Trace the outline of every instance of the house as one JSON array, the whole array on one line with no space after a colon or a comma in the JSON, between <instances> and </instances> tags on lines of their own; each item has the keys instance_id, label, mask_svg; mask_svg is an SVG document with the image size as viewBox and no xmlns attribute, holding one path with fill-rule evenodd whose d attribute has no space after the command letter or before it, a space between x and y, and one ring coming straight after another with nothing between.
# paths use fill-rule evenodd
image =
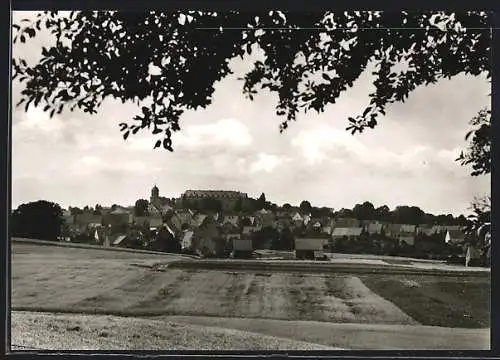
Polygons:
<instances>
[{"instance_id":1,"label":"house","mask_svg":"<svg viewBox=\"0 0 500 360\"><path fill-rule=\"evenodd\" d=\"M413 246L415 242L416 229L416 225L404 224L389 224L386 228L386 236L398 240L399 244L403 245L404 244L411 246Z\"/></svg>"},{"instance_id":2,"label":"house","mask_svg":"<svg viewBox=\"0 0 500 360\"><path fill-rule=\"evenodd\" d=\"M333 231L331 226L327 225L328 226L324 226L321 230L322 233L329 235L331 235Z\"/></svg>"},{"instance_id":3,"label":"house","mask_svg":"<svg viewBox=\"0 0 500 360\"><path fill-rule=\"evenodd\" d=\"M149 227L149 217L145 216L141 216L141 217L136 216L135 218L134 216L134 225L142 227Z\"/></svg>"},{"instance_id":4,"label":"house","mask_svg":"<svg viewBox=\"0 0 500 360\"><path fill-rule=\"evenodd\" d=\"M251 238L252 233L254 232L254 228L250 226L244 226L241 233L243 238Z\"/></svg>"},{"instance_id":5,"label":"house","mask_svg":"<svg viewBox=\"0 0 500 360\"><path fill-rule=\"evenodd\" d=\"M149 226L150 230L158 230L163 224L163 219L160 217L150 217L149 220Z\"/></svg>"},{"instance_id":6,"label":"house","mask_svg":"<svg viewBox=\"0 0 500 360\"><path fill-rule=\"evenodd\" d=\"M409 246L413 246L415 243L415 237L414 235L406 234L401 234L399 237L399 243L401 244L405 244Z\"/></svg>"},{"instance_id":7,"label":"house","mask_svg":"<svg viewBox=\"0 0 500 360\"><path fill-rule=\"evenodd\" d=\"M114 247L126 247L133 248L142 247L143 243L143 237L141 232L137 231L129 231L126 233L120 233L113 235L108 236L105 242L109 244Z\"/></svg>"},{"instance_id":8,"label":"house","mask_svg":"<svg viewBox=\"0 0 500 360\"><path fill-rule=\"evenodd\" d=\"M296 259L314 259L318 257L323 257L323 251L326 240L322 238L295 238L295 255Z\"/></svg>"},{"instance_id":9,"label":"house","mask_svg":"<svg viewBox=\"0 0 500 360\"><path fill-rule=\"evenodd\" d=\"M182 224L181 219L176 215L178 214L174 214L170 217L169 217L167 222L169 225L174 231L178 233L182 231Z\"/></svg>"},{"instance_id":10,"label":"house","mask_svg":"<svg viewBox=\"0 0 500 360\"><path fill-rule=\"evenodd\" d=\"M463 228L459 225L433 225L434 233L446 233L448 230L453 231L457 231L462 229Z\"/></svg>"},{"instance_id":11,"label":"house","mask_svg":"<svg viewBox=\"0 0 500 360\"><path fill-rule=\"evenodd\" d=\"M91 213L85 212L84 213L78 214L74 217L74 224L77 224L82 227L86 227L90 224L101 224L103 223L103 219L102 215L95 215Z\"/></svg>"},{"instance_id":12,"label":"house","mask_svg":"<svg viewBox=\"0 0 500 360\"><path fill-rule=\"evenodd\" d=\"M262 226L263 227L272 226L274 225L275 215L270 211L263 209L261 209L255 213L256 219L257 217L259 222Z\"/></svg>"},{"instance_id":13,"label":"house","mask_svg":"<svg viewBox=\"0 0 500 360\"><path fill-rule=\"evenodd\" d=\"M75 216L72 215L70 211L66 210L63 210L63 214L62 215L64 220L67 225L71 225L75 223Z\"/></svg>"},{"instance_id":14,"label":"house","mask_svg":"<svg viewBox=\"0 0 500 360\"><path fill-rule=\"evenodd\" d=\"M364 228L358 227L335 227L331 236L332 239L335 240L340 238L350 240L358 240L362 233L363 229Z\"/></svg>"},{"instance_id":15,"label":"house","mask_svg":"<svg viewBox=\"0 0 500 360\"><path fill-rule=\"evenodd\" d=\"M306 227L308 225L311 220L311 215L307 214L308 215L304 215L303 218L303 223Z\"/></svg>"},{"instance_id":16,"label":"house","mask_svg":"<svg viewBox=\"0 0 500 360\"><path fill-rule=\"evenodd\" d=\"M462 244L465 242L465 233L460 230L449 230L446 232L445 239L445 243L453 245L457 245Z\"/></svg>"},{"instance_id":17,"label":"house","mask_svg":"<svg viewBox=\"0 0 500 360\"><path fill-rule=\"evenodd\" d=\"M319 231L322 229L322 225L320 221L318 220L312 220L311 222L311 226L314 230Z\"/></svg>"},{"instance_id":18,"label":"house","mask_svg":"<svg viewBox=\"0 0 500 360\"><path fill-rule=\"evenodd\" d=\"M190 249L192 246L194 232L192 231L184 231L182 237L181 244L181 248L184 250Z\"/></svg>"},{"instance_id":19,"label":"house","mask_svg":"<svg viewBox=\"0 0 500 360\"><path fill-rule=\"evenodd\" d=\"M416 230L416 226L414 225L405 224L401 224L400 227L400 233L405 234L415 234Z\"/></svg>"},{"instance_id":20,"label":"house","mask_svg":"<svg viewBox=\"0 0 500 360\"><path fill-rule=\"evenodd\" d=\"M337 246L343 241L358 241L360 238L364 228L358 227L335 227L330 237L327 242L328 246L331 250Z\"/></svg>"},{"instance_id":21,"label":"house","mask_svg":"<svg viewBox=\"0 0 500 360\"><path fill-rule=\"evenodd\" d=\"M240 240L241 238L241 234L237 233L229 233L231 234L226 234L225 237L224 237L227 242L232 241L236 239L236 240Z\"/></svg>"},{"instance_id":22,"label":"house","mask_svg":"<svg viewBox=\"0 0 500 360\"><path fill-rule=\"evenodd\" d=\"M273 226L275 228L279 231L281 232L282 231L286 228L289 228L293 226L292 220L290 218L286 217L282 217L275 220Z\"/></svg>"},{"instance_id":23,"label":"house","mask_svg":"<svg viewBox=\"0 0 500 360\"><path fill-rule=\"evenodd\" d=\"M237 215L227 215L223 217L222 221L222 225L229 223L235 227L238 227L239 225L239 216Z\"/></svg>"},{"instance_id":24,"label":"house","mask_svg":"<svg viewBox=\"0 0 500 360\"><path fill-rule=\"evenodd\" d=\"M290 218L290 214L286 211L282 210L280 210L276 212L276 216L283 218L285 217Z\"/></svg>"},{"instance_id":25,"label":"house","mask_svg":"<svg viewBox=\"0 0 500 360\"><path fill-rule=\"evenodd\" d=\"M394 238L398 238L401 232L401 225L399 224L388 224L385 229L385 233L387 237Z\"/></svg>"},{"instance_id":26,"label":"house","mask_svg":"<svg viewBox=\"0 0 500 360\"><path fill-rule=\"evenodd\" d=\"M251 236L252 234L261 230L262 228L259 226L244 226L241 233L244 238L252 237Z\"/></svg>"},{"instance_id":27,"label":"house","mask_svg":"<svg viewBox=\"0 0 500 360\"><path fill-rule=\"evenodd\" d=\"M203 221L198 227L194 229L194 234L193 245L197 252L206 256L210 256L215 255L217 250L218 241L221 237L221 233L219 228L215 220L211 216L207 216Z\"/></svg>"},{"instance_id":28,"label":"house","mask_svg":"<svg viewBox=\"0 0 500 360\"><path fill-rule=\"evenodd\" d=\"M365 226L364 228L367 233L371 235L379 235L383 233L384 228L383 224L376 222L368 222Z\"/></svg>"},{"instance_id":29,"label":"house","mask_svg":"<svg viewBox=\"0 0 500 360\"><path fill-rule=\"evenodd\" d=\"M103 225L120 226L128 225L133 223L134 219L133 214L128 212L127 211L123 209L118 208L114 210L104 215L103 214L102 221Z\"/></svg>"},{"instance_id":30,"label":"house","mask_svg":"<svg viewBox=\"0 0 500 360\"><path fill-rule=\"evenodd\" d=\"M175 234L171 228L167 225L162 225L155 229L155 235L151 244L151 248L154 250L168 252L177 252L181 250L181 244L175 236Z\"/></svg>"},{"instance_id":31,"label":"house","mask_svg":"<svg viewBox=\"0 0 500 360\"><path fill-rule=\"evenodd\" d=\"M112 244L114 246L119 246L127 237L127 235L118 235L113 239Z\"/></svg>"},{"instance_id":32,"label":"house","mask_svg":"<svg viewBox=\"0 0 500 360\"><path fill-rule=\"evenodd\" d=\"M359 220L354 218L344 217L339 217L335 219L334 220L334 226L338 228L360 228L361 224Z\"/></svg>"},{"instance_id":33,"label":"house","mask_svg":"<svg viewBox=\"0 0 500 360\"><path fill-rule=\"evenodd\" d=\"M193 220L193 216L191 214L188 210L177 210L175 213L179 219L181 223L181 226L185 224L186 224L189 226L191 226Z\"/></svg>"},{"instance_id":34,"label":"house","mask_svg":"<svg viewBox=\"0 0 500 360\"><path fill-rule=\"evenodd\" d=\"M151 203L149 203L148 206L147 211L150 216L160 216L161 214L161 210L156 206Z\"/></svg>"},{"instance_id":35,"label":"house","mask_svg":"<svg viewBox=\"0 0 500 360\"><path fill-rule=\"evenodd\" d=\"M240 234L240 231L239 227L230 222L227 222L220 226L220 231L223 238L227 240L228 239L232 236L230 235L238 235L239 238Z\"/></svg>"},{"instance_id":36,"label":"house","mask_svg":"<svg viewBox=\"0 0 500 360\"><path fill-rule=\"evenodd\" d=\"M304 221L303 217L299 214L301 213L296 212L292 217L292 220L297 227L303 225Z\"/></svg>"},{"instance_id":37,"label":"house","mask_svg":"<svg viewBox=\"0 0 500 360\"><path fill-rule=\"evenodd\" d=\"M459 225L447 225L443 227L448 231L461 231L463 227Z\"/></svg>"},{"instance_id":38,"label":"house","mask_svg":"<svg viewBox=\"0 0 500 360\"><path fill-rule=\"evenodd\" d=\"M417 235L431 236L435 234L435 229L432 225L424 224L420 224L416 229Z\"/></svg>"},{"instance_id":39,"label":"house","mask_svg":"<svg viewBox=\"0 0 500 360\"><path fill-rule=\"evenodd\" d=\"M233 240L232 238L233 250L234 258L250 258L252 257L253 249L252 240L248 239L240 239L234 238Z\"/></svg>"},{"instance_id":40,"label":"house","mask_svg":"<svg viewBox=\"0 0 500 360\"><path fill-rule=\"evenodd\" d=\"M208 216L209 215L198 213L200 214L195 215L192 223L194 228L196 228L200 226Z\"/></svg>"}]
</instances>

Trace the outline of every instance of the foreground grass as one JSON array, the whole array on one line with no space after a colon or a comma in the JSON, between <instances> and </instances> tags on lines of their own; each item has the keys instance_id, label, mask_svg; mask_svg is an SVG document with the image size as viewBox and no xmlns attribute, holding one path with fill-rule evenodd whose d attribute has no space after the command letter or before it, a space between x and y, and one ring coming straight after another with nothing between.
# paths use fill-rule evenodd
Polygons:
<instances>
[{"instance_id":1,"label":"foreground grass","mask_svg":"<svg viewBox=\"0 0 500 360\"><path fill-rule=\"evenodd\" d=\"M361 276L362 280L370 289L391 302L423 325L470 328L490 328L490 300L491 294L489 278L481 278L461 279L435 277L431 278L419 276L404 276L394 275L381 277L371 276Z\"/></svg>"},{"instance_id":2,"label":"foreground grass","mask_svg":"<svg viewBox=\"0 0 500 360\"><path fill-rule=\"evenodd\" d=\"M53 314L40 313L12 312L12 318L11 343L14 350L38 349L47 350L201 350L323 350L333 349L332 347L295 340L263 335L235 329L226 329L213 325L209 326L185 324L176 322L148 319L126 318L111 316Z\"/></svg>"}]
</instances>

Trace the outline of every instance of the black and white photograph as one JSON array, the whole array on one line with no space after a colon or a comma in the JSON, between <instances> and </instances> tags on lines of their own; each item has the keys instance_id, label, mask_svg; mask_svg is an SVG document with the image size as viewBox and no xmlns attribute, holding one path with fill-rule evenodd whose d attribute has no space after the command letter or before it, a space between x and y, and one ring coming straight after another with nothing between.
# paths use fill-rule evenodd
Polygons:
<instances>
[{"instance_id":1,"label":"black and white photograph","mask_svg":"<svg viewBox=\"0 0 500 360\"><path fill-rule=\"evenodd\" d=\"M428 350L491 350L491 183L492 19L489 11L319 11L313 12L220 10L94 10L48 11L12 11L11 121L10 298L10 351L157 351Z\"/></svg>"}]
</instances>

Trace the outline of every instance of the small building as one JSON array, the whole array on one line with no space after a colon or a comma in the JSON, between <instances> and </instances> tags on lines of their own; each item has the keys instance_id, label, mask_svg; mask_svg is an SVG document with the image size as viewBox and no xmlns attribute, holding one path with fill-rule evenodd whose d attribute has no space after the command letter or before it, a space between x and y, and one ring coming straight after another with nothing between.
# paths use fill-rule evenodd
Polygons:
<instances>
[{"instance_id":1,"label":"small building","mask_svg":"<svg viewBox=\"0 0 500 360\"><path fill-rule=\"evenodd\" d=\"M322 238L295 238L295 255L296 259L310 259L321 258L323 255L323 251L326 239Z\"/></svg>"},{"instance_id":2,"label":"small building","mask_svg":"<svg viewBox=\"0 0 500 360\"><path fill-rule=\"evenodd\" d=\"M252 257L253 249L252 240L248 239L244 239L234 238L233 240L232 238L233 250L234 258L250 258Z\"/></svg>"}]
</instances>

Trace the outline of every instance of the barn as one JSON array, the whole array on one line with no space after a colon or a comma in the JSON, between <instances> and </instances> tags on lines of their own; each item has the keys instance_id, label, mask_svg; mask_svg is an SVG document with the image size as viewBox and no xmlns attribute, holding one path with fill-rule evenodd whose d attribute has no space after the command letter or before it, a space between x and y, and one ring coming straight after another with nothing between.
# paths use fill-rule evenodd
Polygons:
<instances>
[{"instance_id":1,"label":"barn","mask_svg":"<svg viewBox=\"0 0 500 360\"><path fill-rule=\"evenodd\" d=\"M295 255L296 259L308 259L323 258L323 250L325 243L328 239L320 238L295 238Z\"/></svg>"}]
</instances>

